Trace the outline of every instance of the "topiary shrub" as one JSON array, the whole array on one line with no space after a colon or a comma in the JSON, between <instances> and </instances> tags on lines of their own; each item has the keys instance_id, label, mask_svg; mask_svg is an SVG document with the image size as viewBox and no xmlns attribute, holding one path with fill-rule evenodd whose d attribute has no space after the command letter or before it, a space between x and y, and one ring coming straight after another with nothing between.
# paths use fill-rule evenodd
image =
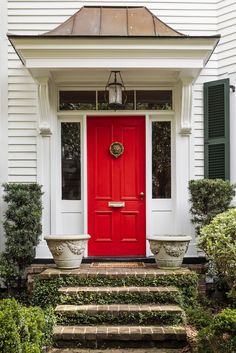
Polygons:
<instances>
[{"instance_id":1,"label":"topiary shrub","mask_svg":"<svg viewBox=\"0 0 236 353\"><path fill-rule=\"evenodd\" d=\"M8 290L16 286L18 291L20 291L24 285L24 272L26 267L31 264L35 256L35 249L39 242L39 237L42 230L41 222L42 210L42 203L41 199L42 195L41 186L37 184L13 184L4 184L3 187L5 192L4 199L8 206L3 223L6 238L5 247L5 251L1 254L0 261L0 277L4 280Z\"/></svg>"},{"instance_id":2,"label":"topiary shrub","mask_svg":"<svg viewBox=\"0 0 236 353\"><path fill-rule=\"evenodd\" d=\"M219 179L201 179L199 180L190 180L189 185L191 207L190 210L192 217L191 221L195 225L196 233L199 234L200 228L210 223L216 215L225 211L229 208L231 202L235 194L235 185L230 184L230 182Z\"/></svg>"},{"instance_id":3,"label":"topiary shrub","mask_svg":"<svg viewBox=\"0 0 236 353\"><path fill-rule=\"evenodd\" d=\"M236 297L236 209L231 209L221 214L216 216L210 224L206 226L201 229L199 238L198 243L199 247L204 251L207 257L213 265L218 275L224 279L227 284L230 291L231 296Z\"/></svg>"},{"instance_id":4,"label":"topiary shrub","mask_svg":"<svg viewBox=\"0 0 236 353\"><path fill-rule=\"evenodd\" d=\"M198 338L198 347L199 353L232 353L236 352L236 310L227 308L213 318L210 324L205 328L199 331Z\"/></svg>"},{"instance_id":5,"label":"topiary shrub","mask_svg":"<svg viewBox=\"0 0 236 353\"><path fill-rule=\"evenodd\" d=\"M33 307L28 308L20 305L16 300L12 299L5 299L0 301L0 352L9 353L41 353L44 342L44 334L45 322L43 310L39 308Z\"/></svg>"}]
</instances>

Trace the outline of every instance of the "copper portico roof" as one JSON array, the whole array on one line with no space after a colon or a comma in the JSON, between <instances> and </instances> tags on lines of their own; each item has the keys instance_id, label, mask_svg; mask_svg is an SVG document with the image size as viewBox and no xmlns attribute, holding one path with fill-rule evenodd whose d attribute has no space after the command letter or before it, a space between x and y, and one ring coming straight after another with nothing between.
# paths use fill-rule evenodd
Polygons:
<instances>
[{"instance_id":1,"label":"copper portico roof","mask_svg":"<svg viewBox=\"0 0 236 353\"><path fill-rule=\"evenodd\" d=\"M174 30L159 19L145 7L89 7L85 6L56 28L44 34L46 36L86 36L105 37L103 36L132 37L140 36L149 37L182 37L184 35Z\"/></svg>"}]
</instances>

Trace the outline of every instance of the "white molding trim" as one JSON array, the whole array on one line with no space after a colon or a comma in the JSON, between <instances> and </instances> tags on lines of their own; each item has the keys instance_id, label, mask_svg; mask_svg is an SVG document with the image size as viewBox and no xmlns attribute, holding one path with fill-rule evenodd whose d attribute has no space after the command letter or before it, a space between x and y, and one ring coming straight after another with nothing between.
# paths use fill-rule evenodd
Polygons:
<instances>
[{"instance_id":1,"label":"white molding trim","mask_svg":"<svg viewBox=\"0 0 236 353\"><path fill-rule=\"evenodd\" d=\"M38 85L38 99L40 115L39 126L39 132L42 137L48 137L52 134L50 120L50 110L49 89L49 77L39 77L35 79Z\"/></svg>"},{"instance_id":2,"label":"white molding trim","mask_svg":"<svg viewBox=\"0 0 236 353\"><path fill-rule=\"evenodd\" d=\"M92 70L103 69L110 70L115 68L124 69L167 69L171 69L183 74L192 76L197 78L201 69L204 67L219 41L218 37L205 37L199 38L195 37L166 39L150 38L85 38L48 38L44 36L31 37L23 36L8 37L26 68L30 69L32 77L45 76L45 72L49 72L54 70L61 71L68 69L85 69Z\"/></svg>"},{"instance_id":3,"label":"white molding trim","mask_svg":"<svg viewBox=\"0 0 236 353\"><path fill-rule=\"evenodd\" d=\"M193 82L193 78L191 77L183 77L185 78L180 78L182 85L182 90L181 111L180 132L181 135L189 135L191 134L192 126L192 98Z\"/></svg>"}]
</instances>

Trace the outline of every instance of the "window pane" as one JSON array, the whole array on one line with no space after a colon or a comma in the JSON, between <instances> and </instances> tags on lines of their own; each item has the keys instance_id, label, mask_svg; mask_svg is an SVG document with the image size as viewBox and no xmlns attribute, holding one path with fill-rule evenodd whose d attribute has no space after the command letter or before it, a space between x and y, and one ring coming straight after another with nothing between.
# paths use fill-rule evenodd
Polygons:
<instances>
[{"instance_id":1,"label":"window pane","mask_svg":"<svg viewBox=\"0 0 236 353\"><path fill-rule=\"evenodd\" d=\"M76 123L61 123L61 153L62 175L62 200L81 200L81 177L80 154L80 123Z\"/></svg>"},{"instance_id":2,"label":"window pane","mask_svg":"<svg viewBox=\"0 0 236 353\"><path fill-rule=\"evenodd\" d=\"M96 92L94 91L60 91L59 94L59 109L62 110L96 110Z\"/></svg>"},{"instance_id":3,"label":"window pane","mask_svg":"<svg viewBox=\"0 0 236 353\"><path fill-rule=\"evenodd\" d=\"M153 122L152 125L152 198L171 198L171 122Z\"/></svg>"},{"instance_id":4,"label":"window pane","mask_svg":"<svg viewBox=\"0 0 236 353\"><path fill-rule=\"evenodd\" d=\"M121 109L128 110L134 110L134 91L125 91L122 96L123 104L125 104L124 108ZM107 100L108 102L108 95L106 91L98 91L98 110L109 110ZM125 101L125 97L127 96L127 98ZM106 97L105 99L105 95L107 95Z\"/></svg>"},{"instance_id":5,"label":"window pane","mask_svg":"<svg viewBox=\"0 0 236 353\"><path fill-rule=\"evenodd\" d=\"M171 110L172 108L172 91L160 91L154 90L152 91L146 90L142 91L136 91L136 102L137 110Z\"/></svg>"}]
</instances>

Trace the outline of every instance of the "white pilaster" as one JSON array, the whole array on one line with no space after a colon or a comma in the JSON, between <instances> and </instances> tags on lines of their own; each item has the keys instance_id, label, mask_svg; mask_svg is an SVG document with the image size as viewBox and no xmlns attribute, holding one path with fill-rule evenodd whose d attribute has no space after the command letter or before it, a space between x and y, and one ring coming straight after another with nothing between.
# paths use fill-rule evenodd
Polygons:
<instances>
[{"instance_id":1,"label":"white pilaster","mask_svg":"<svg viewBox=\"0 0 236 353\"><path fill-rule=\"evenodd\" d=\"M39 77L36 81L38 85L38 95L39 117L39 125L38 148L38 166L37 175L38 181L43 187L42 189L44 193L43 198L42 235L51 235L51 133L51 112L49 96L49 77ZM40 258L46 257L50 257L50 253L44 240L43 239L38 247L36 256Z\"/></svg>"},{"instance_id":2,"label":"white pilaster","mask_svg":"<svg viewBox=\"0 0 236 353\"><path fill-rule=\"evenodd\" d=\"M176 217L176 233L184 234L193 236L193 229L190 221L190 217L189 208L190 210L189 198L188 183L192 176L192 167L193 169L192 161L193 157L192 140L191 129L192 131L192 78L188 77L184 77L180 79L179 86L179 100L180 98L179 110L177 107L177 117L179 115L176 131L176 178L176 203L175 207ZM192 257L197 256L195 245L195 239L192 239L186 256Z\"/></svg>"}]
</instances>

